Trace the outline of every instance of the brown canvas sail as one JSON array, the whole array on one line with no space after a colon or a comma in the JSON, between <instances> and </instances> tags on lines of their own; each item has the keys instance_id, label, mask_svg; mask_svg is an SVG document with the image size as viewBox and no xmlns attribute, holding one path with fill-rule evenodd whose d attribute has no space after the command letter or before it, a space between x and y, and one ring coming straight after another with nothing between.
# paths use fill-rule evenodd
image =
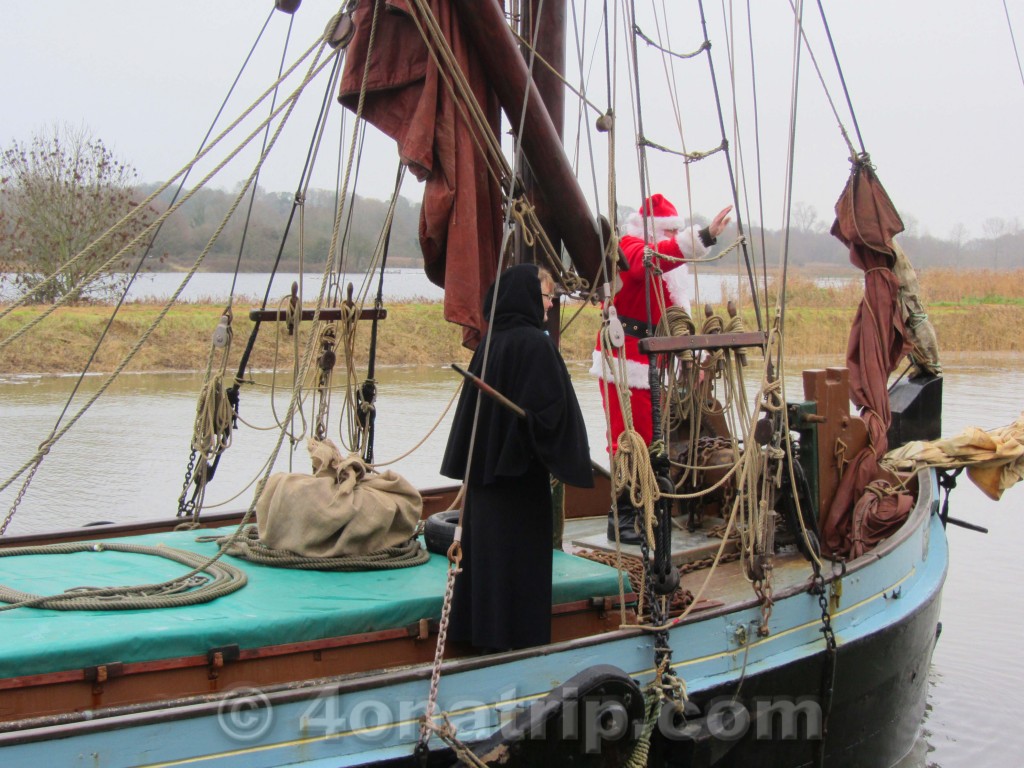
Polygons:
<instances>
[{"instance_id":1,"label":"brown canvas sail","mask_svg":"<svg viewBox=\"0 0 1024 768\"><path fill-rule=\"evenodd\" d=\"M887 448L887 433L891 420L887 379L908 349L907 335L898 302L899 283L892 269L895 259L891 239L904 229L900 216L868 163L858 161L835 207L836 217L831 233L849 248L851 262L865 273L864 295L850 332L847 356L850 379L851 400L860 408L867 427L868 443L846 466L830 508L823 510L821 525L823 550L828 554L855 556L887 536L902 523L910 509L910 496L890 493L896 479L878 465Z\"/></svg>"},{"instance_id":2,"label":"brown canvas sail","mask_svg":"<svg viewBox=\"0 0 1024 768\"><path fill-rule=\"evenodd\" d=\"M338 98L343 105L355 111L365 82L365 102L361 116L396 141L401 159L425 185L420 219L419 236L427 278L445 289L445 318L464 327L464 343L474 347L484 326L481 310L484 293L495 277L501 238L501 200L498 186L474 140L471 127L462 118L410 13L414 11L409 0L361 0L354 14L355 33L349 46ZM432 0L429 4L463 74L496 133L499 125L500 109L449 2ZM371 36L375 2L381 4Z\"/></svg>"}]
</instances>

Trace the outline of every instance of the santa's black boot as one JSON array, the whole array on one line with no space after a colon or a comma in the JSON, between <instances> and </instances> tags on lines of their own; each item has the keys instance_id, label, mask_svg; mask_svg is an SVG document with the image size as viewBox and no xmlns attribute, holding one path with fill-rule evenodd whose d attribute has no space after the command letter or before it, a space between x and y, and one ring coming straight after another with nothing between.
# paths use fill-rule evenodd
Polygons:
<instances>
[{"instance_id":1,"label":"santa's black boot","mask_svg":"<svg viewBox=\"0 0 1024 768\"><path fill-rule=\"evenodd\" d=\"M637 531L636 526L639 516L639 511L632 505L628 492L621 495L617 500L619 542L624 545L640 545L642 536ZM615 518L615 511L614 507L608 514L607 539L612 542L616 541Z\"/></svg>"}]
</instances>

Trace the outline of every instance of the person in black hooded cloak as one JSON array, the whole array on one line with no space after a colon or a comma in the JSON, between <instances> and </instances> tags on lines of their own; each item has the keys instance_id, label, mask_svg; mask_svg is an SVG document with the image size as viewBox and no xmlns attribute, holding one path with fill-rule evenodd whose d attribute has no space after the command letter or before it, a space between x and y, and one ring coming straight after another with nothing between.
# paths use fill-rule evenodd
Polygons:
<instances>
[{"instance_id":1,"label":"person in black hooded cloak","mask_svg":"<svg viewBox=\"0 0 1024 768\"><path fill-rule=\"evenodd\" d=\"M505 650L550 643L552 592L552 545L553 527L550 475L573 486L592 487L593 479L588 441L583 417L565 365L552 339L542 330L553 282L542 288L542 274L548 282L551 276L529 263L507 269L488 292L483 312L490 320L490 342L483 341L469 363L469 370L527 412L524 419L469 384L463 388L440 471L446 476L465 481L462 547L462 573L456 578L449 636L485 650ZM474 416L479 406L477 433L473 441Z\"/></svg>"}]
</instances>

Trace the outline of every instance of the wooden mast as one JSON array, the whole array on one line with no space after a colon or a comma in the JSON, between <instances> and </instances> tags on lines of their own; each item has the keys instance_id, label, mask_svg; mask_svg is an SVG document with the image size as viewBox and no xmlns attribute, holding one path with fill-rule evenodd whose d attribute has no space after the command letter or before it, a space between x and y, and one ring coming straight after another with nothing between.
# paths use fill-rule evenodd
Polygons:
<instances>
[{"instance_id":1,"label":"wooden mast","mask_svg":"<svg viewBox=\"0 0 1024 768\"><path fill-rule=\"evenodd\" d=\"M566 28L566 0L525 0L522 10L521 36L533 44L537 57L532 68L532 78L538 90L560 140L564 140L564 88L561 80L565 72ZM527 163L523 170L523 182L526 195L534 203L538 218L556 253L561 252L561 238L555 215L539 188L532 166ZM557 344L559 340L560 300L556 297L547 321L548 332ZM529 248L521 239L518 245L518 255L521 261L543 263L537 248ZM529 63L531 54L528 47L523 46L524 59Z\"/></svg>"}]
</instances>

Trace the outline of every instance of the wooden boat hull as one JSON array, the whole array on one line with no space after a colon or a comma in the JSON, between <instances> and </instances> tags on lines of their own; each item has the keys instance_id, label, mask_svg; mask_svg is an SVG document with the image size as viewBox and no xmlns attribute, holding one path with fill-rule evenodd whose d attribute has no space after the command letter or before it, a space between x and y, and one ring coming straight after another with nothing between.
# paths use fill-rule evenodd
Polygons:
<instances>
[{"instance_id":1,"label":"wooden boat hull","mask_svg":"<svg viewBox=\"0 0 1024 768\"><path fill-rule=\"evenodd\" d=\"M685 724L665 716L655 729L653 753L695 766L760 765L778 767L813 764L824 725L827 765L891 765L910 749L917 735L925 700L927 671L937 631L940 597L948 560L944 531L931 499L935 479L922 475L918 503L904 527L874 551L850 563L845 573L828 574L832 623L838 646L830 711L823 696L825 653L818 600L799 579L778 593L767 637L756 634L763 616L755 600L721 605L692 615L669 631L674 670L685 683L694 709ZM134 705L8 722L0 734L0 761L4 766L85 765L113 768L151 765L258 766L355 766L407 764L419 734L419 719L428 697L430 664L390 667L384 658L378 670L279 685L250 687L240 683L234 696L215 693ZM653 637L639 630L622 629L508 653L446 661L436 706L449 714L461 740L472 745L489 738L516 714L583 669L610 662L644 686L652 679ZM576 734L581 760L612 734L596 723ZM437 739L432 765L451 759Z\"/></svg>"}]
</instances>

